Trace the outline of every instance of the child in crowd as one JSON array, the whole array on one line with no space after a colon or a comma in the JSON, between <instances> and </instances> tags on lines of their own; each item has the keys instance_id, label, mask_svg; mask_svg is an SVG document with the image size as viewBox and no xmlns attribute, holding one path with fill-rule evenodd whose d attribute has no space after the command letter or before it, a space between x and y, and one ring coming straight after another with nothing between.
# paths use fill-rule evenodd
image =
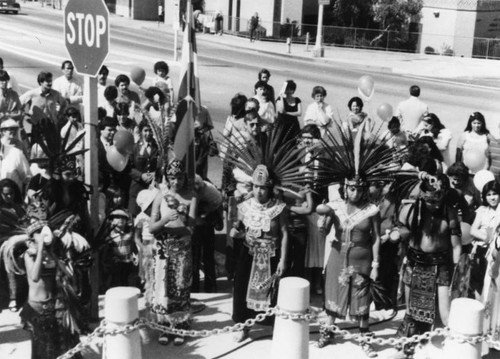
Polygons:
<instances>
[{"instance_id":1,"label":"child in crowd","mask_svg":"<svg viewBox=\"0 0 500 359\"><path fill-rule=\"evenodd\" d=\"M135 230L135 242L139 252L139 275L145 294L146 308L150 304L152 296L153 282L154 278L152 265L153 261L154 236L149 232L149 226L152 204L158 192L156 188L141 190L137 197L137 205L140 207L141 211L135 218L134 222Z\"/></svg>"},{"instance_id":2,"label":"child in crowd","mask_svg":"<svg viewBox=\"0 0 500 359\"><path fill-rule=\"evenodd\" d=\"M405 133L401 129L401 124L399 118L394 115L388 123L389 136L388 145L398 152L408 146L408 141ZM394 158L397 162L402 164L406 159L400 158Z\"/></svg>"},{"instance_id":3,"label":"child in crowd","mask_svg":"<svg viewBox=\"0 0 500 359\"><path fill-rule=\"evenodd\" d=\"M153 82L153 86L160 88L165 95L168 100L169 106L173 106L174 95L174 91L173 84L171 79L168 75L169 71L169 67L167 63L163 61L159 61L154 64L154 71L156 75Z\"/></svg>"},{"instance_id":4,"label":"child in crowd","mask_svg":"<svg viewBox=\"0 0 500 359\"><path fill-rule=\"evenodd\" d=\"M106 244L103 255L104 266L108 273L108 288L120 286L135 286L137 281L137 249L134 242L133 233L133 227L129 224L130 220L129 214L124 209L116 209L109 214L108 219L111 223L111 231L105 240Z\"/></svg>"}]
</instances>

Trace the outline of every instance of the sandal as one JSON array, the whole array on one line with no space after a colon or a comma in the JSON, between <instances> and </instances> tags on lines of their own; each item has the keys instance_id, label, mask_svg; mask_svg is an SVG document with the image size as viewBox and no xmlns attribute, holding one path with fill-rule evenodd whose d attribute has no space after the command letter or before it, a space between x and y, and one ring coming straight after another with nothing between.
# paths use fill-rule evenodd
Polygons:
<instances>
[{"instance_id":1,"label":"sandal","mask_svg":"<svg viewBox=\"0 0 500 359\"><path fill-rule=\"evenodd\" d=\"M174 345L179 346L185 343L185 337L181 336L175 336L174 339Z\"/></svg>"},{"instance_id":2,"label":"sandal","mask_svg":"<svg viewBox=\"0 0 500 359\"><path fill-rule=\"evenodd\" d=\"M333 343L333 338L334 340L335 335L331 330L321 326L320 331L320 337L317 342L318 348L322 348L328 345Z\"/></svg>"},{"instance_id":3,"label":"sandal","mask_svg":"<svg viewBox=\"0 0 500 359\"><path fill-rule=\"evenodd\" d=\"M162 345L168 345L170 341L170 337L169 334L165 333L161 333L158 339L158 343Z\"/></svg>"},{"instance_id":4,"label":"sandal","mask_svg":"<svg viewBox=\"0 0 500 359\"><path fill-rule=\"evenodd\" d=\"M18 311L17 304L16 300L12 300L9 302L8 309L12 312L16 312Z\"/></svg>"},{"instance_id":5,"label":"sandal","mask_svg":"<svg viewBox=\"0 0 500 359\"><path fill-rule=\"evenodd\" d=\"M367 340L361 340L360 343L361 348L364 352L367 357L370 358L374 358L378 356L378 353L373 349L373 345ZM365 333L367 334L362 335L367 338L371 338L374 336L373 333Z\"/></svg>"}]
</instances>

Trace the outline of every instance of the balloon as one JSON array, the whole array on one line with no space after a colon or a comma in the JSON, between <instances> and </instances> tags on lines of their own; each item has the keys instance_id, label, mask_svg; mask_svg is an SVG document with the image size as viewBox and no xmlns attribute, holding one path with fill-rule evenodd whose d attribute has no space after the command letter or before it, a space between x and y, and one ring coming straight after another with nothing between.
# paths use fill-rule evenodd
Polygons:
<instances>
[{"instance_id":1,"label":"balloon","mask_svg":"<svg viewBox=\"0 0 500 359\"><path fill-rule=\"evenodd\" d=\"M474 175L473 182L475 186L478 190L481 193L484 186L484 185L493 180L495 180L495 176L494 175L491 171L485 170L480 170Z\"/></svg>"},{"instance_id":2,"label":"balloon","mask_svg":"<svg viewBox=\"0 0 500 359\"><path fill-rule=\"evenodd\" d=\"M114 145L119 152L123 155L125 155L129 154L133 152L134 142L134 138L131 132L130 132L126 130L121 130L117 131L113 138Z\"/></svg>"},{"instance_id":3,"label":"balloon","mask_svg":"<svg viewBox=\"0 0 500 359\"><path fill-rule=\"evenodd\" d=\"M393 114L393 109L391 105L386 103L382 103L377 109L377 114L379 117L381 119L386 122L390 120L392 118Z\"/></svg>"},{"instance_id":4,"label":"balloon","mask_svg":"<svg viewBox=\"0 0 500 359\"><path fill-rule=\"evenodd\" d=\"M316 207L316 212L321 215L324 215L330 212L330 207L324 204L321 204Z\"/></svg>"},{"instance_id":5,"label":"balloon","mask_svg":"<svg viewBox=\"0 0 500 359\"><path fill-rule=\"evenodd\" d=\"M475 150L474 148L469 151L463 153L463 161L465 165L469 168L470 172L475 173L479 172L485 168L486 163L487 159L485 155L484 151L479 150Z\"/></svg>"},{"instance_id":6,"label":"balloon","mask_svg":"<svg viewBox=\"0 0 500 359\"><path fill-rule=\"evenodd\" d=\"M367 75L364 75L359 79L358 84L358 90L359 94L367 100L370 100L374 93L374 80L371 76Z\"/></svg>"},{"instance_id":7,"label":"balloon","mask_svg":"<svg viewBox=\"0 0 500 359\"><path fill-rule=\"evenodd\" d=\"M124 170L127 164L128 160L128 155L124 155L119 152L116 147L117 146L112 146L108 148L106 155L107 160L109 164L112 168L118 172L120 172Z\"/></svg>"},{"instance_id":8,"label":"balloon","mask_svg":"<svg viewBox=\"0 0 500 359\"><path fill-rule=\"evenodd\" d=\"M146 74L144 69L140 67L136 66L131 69L130 76L133 82L137 84L139 86L144 82Z\"/></svg>"}]
</instances>

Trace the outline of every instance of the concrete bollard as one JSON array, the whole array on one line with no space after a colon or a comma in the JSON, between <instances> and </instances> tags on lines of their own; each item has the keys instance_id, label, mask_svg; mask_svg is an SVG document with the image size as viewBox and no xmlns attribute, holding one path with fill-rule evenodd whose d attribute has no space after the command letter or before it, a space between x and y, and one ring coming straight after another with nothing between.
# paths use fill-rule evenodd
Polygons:
<instances>
[{"instance_id":1,"label":"concrete bollard","mask_svg":"<svg viewBox=\"0 0 500 359\"><path fill-rule=\"evenodd\" d=\"M310 51L309 46L310 37L310 33L308 31L306 34L305 46L306 44L305 50L306 52Z\"/></svg>"},{"instance_id":2,"label":"concrete bollard","mask_svg":"<svg viewBox=\"0 0 500 359\"><path fill-rule=\"evenodd\" d=\"M309 338L309 322L302 320L295 320L287 319L276 316L272 342L271 355L271 359L279 359L283 358L292 359L309 359L309 354L308 346ZM310 285L307 280L297 277L288 277L280 280L277 304L280 310L290 313L297 314L305 314L309 306L309 289Z\"/></svg>"},{"instance_id":3,"label":"concrete bollard","mask_svg":"<svg viewBox=\"0 0 500 359\"><path fill-rule=\"evenodd\" d=\"M287 53L289 53L290 55L291 51L291 45L292 41L290 37L289 36L286 40L287 49Z\"/></svg>"},{"instance_id":4,"label":"concrete bollard","mask_svg":"<svg viewBox=\"0 0 500 359\"><path fill-rule=\"evenodd\" d=\"M448 326L450 330L450 335L462 335L466 337L471 337L481 335L483 330L484 305L479 301L467 298L458 298L452 301L451 306ZM451 339L447 339L444 344L443 349L443 358L448 359L453 359L457 358L464 359L481 359L481 341L475 345L467 343L462 343L459 341Z\"/></svg>"},{"instance_id":5,"label":"concrete bollard","mask_svg":"<svg viewBox=\"0 0 500 359\"><path fill-rule=\"evenodd\" d=\"M119 328L127 324L132 323L139 318L138 303L138 297L140 293L139 289L132 287L116 287L108 290L105 296L105 318L107 322L107 329L111 330ZM105 336L103 355L103 359L142 359L141 341L139 331L135 330L128 334L110 335Z\"/></svg>"}]
</instances>

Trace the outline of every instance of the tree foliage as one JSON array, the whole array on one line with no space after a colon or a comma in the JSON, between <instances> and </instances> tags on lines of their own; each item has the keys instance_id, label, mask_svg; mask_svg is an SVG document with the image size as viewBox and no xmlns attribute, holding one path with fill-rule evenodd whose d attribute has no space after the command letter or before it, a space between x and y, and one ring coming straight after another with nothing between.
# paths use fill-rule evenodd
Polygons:
<instances>
[{"instance_id":1,"label":"tree foliage","mask_svg":"<svg viewBox=\"0 0 500 359\"><path fill-rule=\"evenodd\" d=\"M360 27L369 27L373 21L372 4L372 0L335 0L327 9L331 10L326 12L328 21L337 26Z\"/></svg>"},{"instance_id":2,"label":"tree foliage","mask_svg":"<svg viewBox=\"0 0 500 359\"><path fill-rule=\"evenodd\" d=\"M421 12L423 5L423 0L373 0L372 9L374 20L379 23L382 28L388 28L391 30L400 30L411 22L418 22L421 17Z\"/></svg>"}]
</instances>

